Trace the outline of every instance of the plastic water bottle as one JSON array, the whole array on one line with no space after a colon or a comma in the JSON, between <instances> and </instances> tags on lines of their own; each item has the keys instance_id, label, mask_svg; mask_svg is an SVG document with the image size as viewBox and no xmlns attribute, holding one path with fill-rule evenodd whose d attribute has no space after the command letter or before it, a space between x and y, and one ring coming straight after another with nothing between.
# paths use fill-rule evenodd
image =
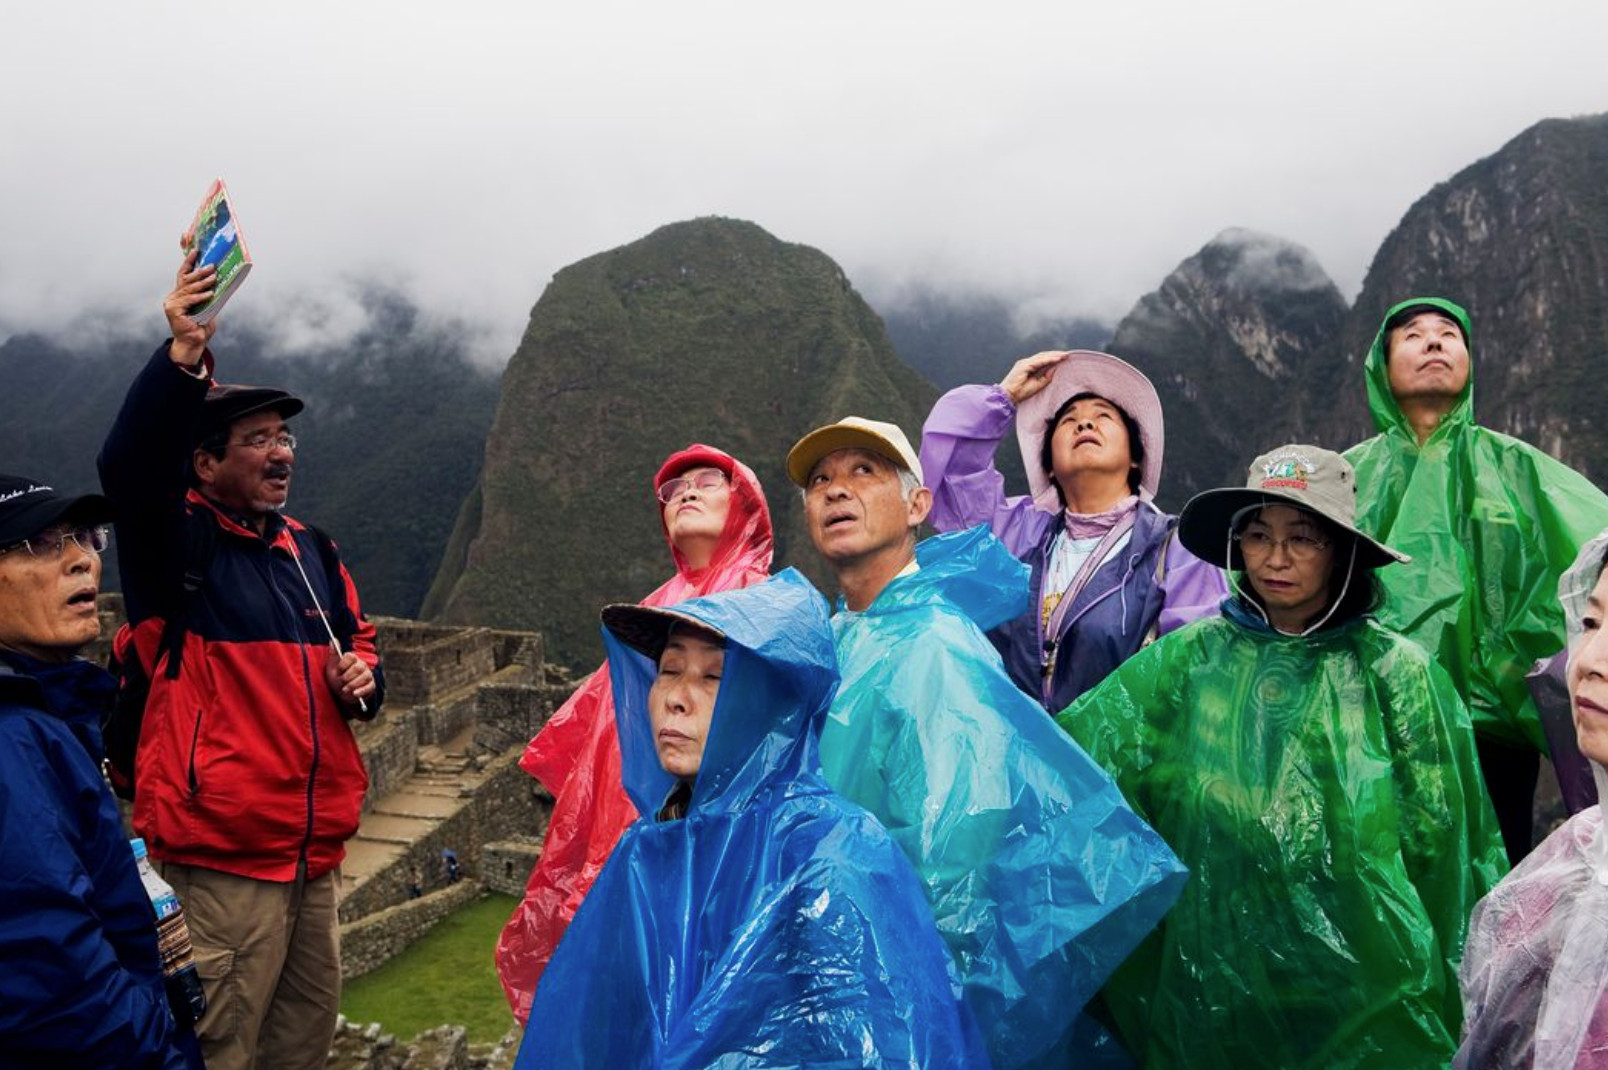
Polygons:
<instances>
[{"instance_id":1,"label":"plastic water bottle","mask_svg":"<svg viewBox=\"0 0 1608 1070\"><path fill-rule=\"evenodd\" d=\"M155 870L148 857L146 845L142 838L134 838L130 843L142 883L150 899L156 917L159 949L170 1004L183 1025L198 1022L206 1008L206 997L193 957L191 940L181 904L174 890Z\"/></svg>"}]
</instances>

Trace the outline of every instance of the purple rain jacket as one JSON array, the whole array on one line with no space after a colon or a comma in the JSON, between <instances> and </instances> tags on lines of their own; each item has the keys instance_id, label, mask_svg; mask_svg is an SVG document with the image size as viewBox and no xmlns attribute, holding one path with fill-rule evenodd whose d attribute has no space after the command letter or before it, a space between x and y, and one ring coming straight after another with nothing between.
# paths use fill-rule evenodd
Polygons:
<instances>
[{"instance_id":1,"label":"purple rain jacket","mask_svg":"<svg viewBox=\"0 0 1608 1070\"><path fill-rule=\"evenodd\" d=\"M1063 526L1062 514L1040 509L1029 496L1007 498L993 458L1001 440L1012 430L1016 408L999 385L967 385L950 390L935 405L922 430L920 460L935 501L930 521L940 533L986 523L1008 549L1031 567L1029 609L1024 615L989 632L1014 682L1053 713L1063 709L1152 639L1197 619L1215 614L1228 589L1222 571L1196 558L1172 536L1178 519L1141 500L1129 542L1111 559L1100 566L1061 621L1057 636L1044 637L1041 624L1042 586L1050 551ZM1047 682L1041 674L1047 639L1055 644L1054 674Z\"/></svg>"}]
</instances>

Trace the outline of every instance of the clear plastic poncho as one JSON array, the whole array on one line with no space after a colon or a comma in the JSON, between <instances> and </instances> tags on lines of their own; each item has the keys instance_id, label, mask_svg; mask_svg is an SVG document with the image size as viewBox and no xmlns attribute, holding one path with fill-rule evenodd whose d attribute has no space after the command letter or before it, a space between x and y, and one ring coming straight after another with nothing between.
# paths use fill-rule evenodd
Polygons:
<instances>
[{"instance_id":1,"label":"clear plastic poncho","mask_svg":"<svg viewBox=\"0 0 1608 1070\"><path fill-rule=\"evenodd\" d=\"M1199 621L1148 646L1060 715L1059 723L1114 775L1127 798L1192 870L1179 903L1102 991L1121 1036L1145 1067L1323 1069L1444 1067L1455 1048L1461 1020L1456 973L1469 912L1505 869L1505 857L1477 766L1471 723L1450 681L1418 646L1364 617L1302 638L1278 634L1236 600L1225 601L1223 617Z\"/></svg>"},{"instance_id":2,"label":"clear plastic poncho","mask_svg":"<svg viewBox=\"0 0 1608 1070\"><path fill-rule=\"evenodd\" d=\"M1545 840L1477 906L1473 914L1461 972L1467 1031L1453 1066L1481 1070L1512 1067L1556 1070L1608 1066L1608 845L1599 804L1580 812ZM1586 600L1598 581L1608 543L1608 531L1588 543L1559 583L1571 650L1579 641ZM1608 786L1608 772L1592 762L1599 798Z\"/></svg>"},{"instance_id":3,"label":"clear plastic poncho","mask_svg":"<svg viewBox=\"0 0 1608 1070\"><path fill-rule=\"evenodd\" d=\"M536 993L517 1070L756 1070L897 1067L913 1070L988 1070L916 874L872 816L833 793L819 773L818 734L838 678L824 599L793 569L766 583L682 603L675 608L728 636L721 683L688 812L681 820L641 819L624 834L554 955ZM656 813L676 783L658 764L646 699L656 670L650 661L605 632L618 712L626 789L642 814Z\"/></svg>"},{"instance_id":4,"label":"clear plastic poncho","mask_svg":"<svg viewBox=\"0 0 1608 1070\"><path fill-rule=\"evenodd\" d=\"M916 549L919 571L893 579L865 612L840 611L832 618L843 681L821 739L826 778L841 794L870 810L888 829L923 879L941 933L952 952L996 1070L1032 1065L1085 1065L1097 1034L1081 1032L1080 1012L1105 979L1171 906L1188 875L1165 843L1134 814L1108 776L1058 730L1042 708L1013 684L983 630L1020 615L1027 599L1026 568L984 527L927 538Z\"/></svg>"},{"instance_id":5,"label":"clear plastic poncho","mask_svg":"<svg viewBox=\"0 0 1608 1070\"><path fill-rule=\"evenodd\" d=\"M1544 751L1547 744L1525 678L1535 660L1550 656L1563 647L1563 620L1555 596L1559 577L1573 560L1580 545L1608 525L1608 498L1583 476L1532 446L1473 422L1473 334L1468 312L1448 300L1430 298L1405 301L1389 310L1364 364L1369 404L1379 434L1344 452L1357 474L1357 527L1415 559L1411 568L1386 569L1380 574L1390 597L1379 618L1435 654L1464 698L1477 731L1511 742L1525 741ZM1470 352L1470 377L1462 398L1421 447L1389 386L1383 325L1398 309L1420 304L1438 307L1462 325Z\"/></svg>"},{"instance_id":6,"label":"clear plastic poncho","mask_svg":"<svg viewBox=\"0 0 1608 1070\"><path fill-rule=\"evenodd\" d=\"M621 786L621 762L609 675L604 666L595 671L554 714L528 747L519 765L542 783L556 799L539 858L528 880L525 897L504 928L496 950L497 969L515 1016L524 1023L540 976L569 923L623 832L639 815ZM773 544L771 519L761 485L752 470L722 451L696 443L668 457L653 480L655 489L671 476L695 466L708 465L726 471L732 488L726 524L707 568L695 571L665 533L677 573L640 602L649 606L671 605L696 596L761 582L769 571Z\"/></svg>"}]
</instances>

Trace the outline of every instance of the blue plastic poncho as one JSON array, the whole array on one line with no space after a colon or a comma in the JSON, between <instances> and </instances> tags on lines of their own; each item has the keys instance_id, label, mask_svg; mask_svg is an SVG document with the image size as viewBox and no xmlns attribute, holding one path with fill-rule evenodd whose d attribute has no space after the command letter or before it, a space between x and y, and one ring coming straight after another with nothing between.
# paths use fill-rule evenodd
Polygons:
<instances>
[{"instance_id":1,"label":"blue plastic poncho","mask_svg":"<svg viewBox=\"0 0 1608 1070\"><path fill-rule=\"evenodd\" d=\"M824 600L795 570L762 584L680 603L674 610L724 632L728 639L720 689L687 817L678 821L643 818L626 831L560 944L538 986L517 1068L620 1070L717 1067L724 1070L795 1067L973 1068L987 1066L917 879L889 836L867 813L832 793L818 772L818 732L838 679ZM642 815L659 812L675 781L658 766L646 701L655 666L605 631L619 726L625 786Z\"/></svg>"},{"instance_id":2,"label":"blue plastic poncho","mask_svg":"<svg viewBox=\"0 0 1608 1070\"><path fill-rule=\"evenodd\" d=\"M997 1070L1050 1061L1067 1064L1072 1046L1091 1054L1066 1035L1105 978L1166 912L1178 895L1187 873L1160 838L1133 813L1110 778L1055 726L1044 710L1012 683L983 630L1021 615L1027 598L1026 567L981 527L931 538L917 546L918 571L894 579L864 613L840 612L832 619L843 680L821 740L823 763L833 787L877 816L918 869Z\"/></svg>"}]
</instances>

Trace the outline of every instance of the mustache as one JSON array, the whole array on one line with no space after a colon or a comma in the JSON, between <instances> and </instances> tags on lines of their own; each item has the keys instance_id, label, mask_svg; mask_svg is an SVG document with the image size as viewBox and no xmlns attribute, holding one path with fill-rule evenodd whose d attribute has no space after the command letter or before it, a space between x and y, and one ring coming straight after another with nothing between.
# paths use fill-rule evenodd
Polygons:
<instances>
[{"instance_id":1,"label":"mustache","mask_svg":"<svg viewBox=\"0 0 1608 1070\"><path fill-rule=\"evenodd\" d=\"M292 469L290 465L282 463L273 463L266 468L265 472L266 478L281 478L288 477L291 473Z\"/></svg>"}]
</instances>

